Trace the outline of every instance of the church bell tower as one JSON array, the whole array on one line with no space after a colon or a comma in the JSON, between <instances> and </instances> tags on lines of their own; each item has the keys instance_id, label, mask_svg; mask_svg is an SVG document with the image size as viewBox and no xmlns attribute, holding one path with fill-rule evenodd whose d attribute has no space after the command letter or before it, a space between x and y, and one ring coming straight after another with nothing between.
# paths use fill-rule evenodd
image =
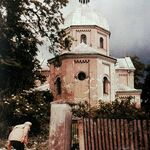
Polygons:
<instances>
[{"instance_id":1,"label":"church bell tower","mask_svg":"<svg viewBox=\"0 0 150 150\"><path fill-rule=\"evenodd\" d=\"M105 17L100 13L93 10L89 4L91 0L79 0L79 6L65 18L64 27L65 33L73 38L73 43L69 51L64 49L59 57L59 60L55 59L49 59L50 73L50 88L53 94L55 100L63 100L75 102L87 101L90 105L96 105L101 98L105 101L108 101L115 98L114 80L114 76L111 75L114 74L114 65L117 60L109 56L109 41L110 35L109 26Z\"/></svg>"},{"instance_id":2,"label":"church bell tower","mask_svg":"<svg viewBox=\"0 0 150 150\"><path fill-rule=\"evenodd\" d=\"M66 33L74 39L71 49L73 49L78 45L83 42L90 47L91 47L98 50L101 54L109 56L109 47L110 35L109 26L106 18L99 12L98 13L89 5L88 5L90 2L90 0L79 0L79 4L81 4L65 18L64 26Z\"/></svg>"},{"instance_id":3,"label":"church bell tower","mask_svg":"<svg viewBox=\"0 0 150 150\"><path fill-rule=\"evenodd\" d=\"M100 12L96 12L89 4L91 0L79 0L79 6L73 11L65 18L64 27L65 33L73 38L72 45L69 51L67 49L63 49L59 57L48 60L50 71L50 78L49 82L50 86L50 89L54 96L54 100L61 101L61 100L75 103L87 101L91 106L97 105L101 99L102 101L109 102L114 101L116 97L122 98L130 96L133 96L138 105L140 104L140 95L141 91L134 89L134 71L135 69L130 58L129 57L117 59L110 56L109 42L110 34L109 26L107 20Z\"/></svg>"}]
</instances>

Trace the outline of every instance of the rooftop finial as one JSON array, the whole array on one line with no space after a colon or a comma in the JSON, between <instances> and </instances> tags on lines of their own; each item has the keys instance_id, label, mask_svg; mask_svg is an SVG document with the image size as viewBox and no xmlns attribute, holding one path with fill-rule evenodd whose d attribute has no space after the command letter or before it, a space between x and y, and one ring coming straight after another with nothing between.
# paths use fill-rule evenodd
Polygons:
<instances>
[{"instance_id":1,"label":"rooftop finial","mask_svg":"<svg viewBox=\"0 0 150 150\"><path fill-rule=\"evenodd\" d=\"M90 0L80 0L78 1L82 4L86 4L90 2Z\"/></svg>"}]
</instances>

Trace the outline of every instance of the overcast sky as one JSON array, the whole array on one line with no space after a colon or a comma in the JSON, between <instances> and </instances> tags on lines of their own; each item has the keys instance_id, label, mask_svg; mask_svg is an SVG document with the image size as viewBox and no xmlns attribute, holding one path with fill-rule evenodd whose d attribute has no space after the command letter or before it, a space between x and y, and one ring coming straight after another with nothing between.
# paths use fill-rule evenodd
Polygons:
<instances>
[{"instance_id":1,"label":"overcast sky","mask_svg":"<svg viewBox=\"0 0 150 150\"><path fill-rule=\"evenodd\" d=\"M150 0L90 0L90 4L93 8L94 9L98 11L104 15L108 21L108 22L110 29L111 34L110 41L110 52L112 56L117 57L123 57L127 55L129 56L133 55L137 55L141 60L142 62L150 64ZM69 4L64 9L64 16L67 16L68 13L72 11L78 6L79 2L79 0L69 0Z\"/></svg>"},{"instance_id":2,"label":"overcast sky","mask_svg":"<svg viewBox=\"0 0 150 150\"><path fill-rule=\"evenodd\" d=\"M150 0L90 0L90 5L92 5L93 9L95 9L99 11L105 16L108 21L111 33L110 42L110 49L111 55L116 57L120 57L128 55L136 55L140 57L142 61L146 63L150 63ZM79 2L78 1L80 0L70 0L69 5L65 8L64 12L64 16L65 16L77 6Z\"/></svg>"}]
</instances>

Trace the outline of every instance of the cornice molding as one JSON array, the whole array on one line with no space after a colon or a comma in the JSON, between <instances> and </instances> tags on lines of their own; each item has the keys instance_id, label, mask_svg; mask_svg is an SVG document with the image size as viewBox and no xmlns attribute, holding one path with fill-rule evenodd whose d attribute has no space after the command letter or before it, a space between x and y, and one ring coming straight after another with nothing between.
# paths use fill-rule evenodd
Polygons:
<instances>
[{"instance_id":1,"label":"cornice molding","mask_svg":"<svg viewBox=\"0 0 150 150\"><path fill-rule=\"evenodd\" d=\"M70 29L71 30L71 29L77 29L77 30L88 30L88 29L85 29L85 28L96 29L105 32L106 34L109 34L109 36L111 35L111 32L107 30L104 29L98 26L95 25L72 25L72 26L66 28L64 30L69 30ZM83 29L84 28L84 29Z\"/></svg>"},{"instance_id":2,"label":"cornice molding","mask_svg":"<svg viewBox=\"0 0 150 150\"><path fill-rule=\"evenodd\" d=\"M91 29L77 29L76 32L91 32Z\"/></svg>"},{"instance_id":3,"label":"cornice molding","mask_svg":"<svg viewBox=\"0 0 150 150\"><path fill-rule=\"evenodd\" d=\"M98 58L104 60L105 60L112 63L116 63L118 61L116 59L102 54L96 53L92 53L88 54L84 53L86 54L82 53L82 54L71 53L66 53L59 56L60 61L61 60L69 59L72 58L70 59L80 58L78 59L83 58L83 59L90 58ZM48 61L49 65L50 64L54 63L56 59L54 58L50 59Z\"/></svg>"}]
</instances>

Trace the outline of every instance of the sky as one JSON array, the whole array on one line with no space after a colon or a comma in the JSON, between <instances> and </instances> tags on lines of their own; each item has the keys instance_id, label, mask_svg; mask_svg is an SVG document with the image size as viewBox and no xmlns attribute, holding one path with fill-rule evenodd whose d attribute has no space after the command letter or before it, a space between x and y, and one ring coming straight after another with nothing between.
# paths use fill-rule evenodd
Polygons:
<instances>
[{"instance_id":1,"label":"sky","mask_svg":"<svg viewBox=\"0 0 150 150\"><path fill-rule=\"evenodd\" d=\"M110 41L110 54L115 57L133 56L136 55L140 58L141 61L147 64L150 64L150 0L90 0L90 4L92 8L98 11L103 14L106 18L108 22L111 34ZM68 6L63 9L64 17L72 11L78 6L79 2L78 1L80 0L69 0Z\"/></svg>"}]
</instances>

